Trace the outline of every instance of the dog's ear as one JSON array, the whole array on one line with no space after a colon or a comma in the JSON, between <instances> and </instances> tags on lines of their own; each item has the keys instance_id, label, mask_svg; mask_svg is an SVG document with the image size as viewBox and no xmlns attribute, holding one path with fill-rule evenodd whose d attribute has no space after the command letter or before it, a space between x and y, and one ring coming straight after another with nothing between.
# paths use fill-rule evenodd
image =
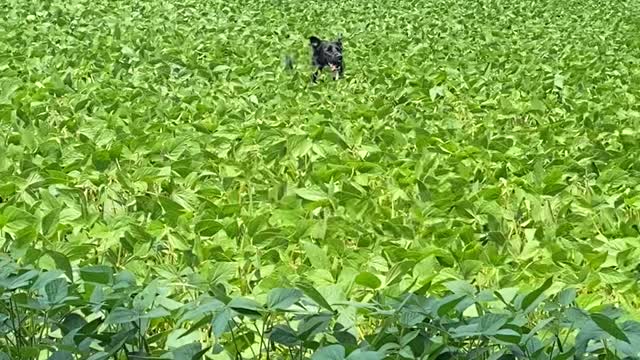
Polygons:
<instances>
[{"instance_id":1,"label":"dog's ear","mask_svg":"<svg viewBox=\"0 0 640 360\"><path fill-rule=\"evenodd\" d=\"M318 37L314 36L312 36L309 38L311 47L314 48L318 47L320 45L321 41Z\"/></svg>"},{"instance_id":2,"label":"dog's ear","mask_svg":"<svg viewBox=\"0 0 640 360\"><path fill-rule=\"evenodd\" d=\"M338 37L336 41L338 44L342 45L342 38L343 36L341 32L340 34L339 32Z\"/></svg>"}]
</instances>

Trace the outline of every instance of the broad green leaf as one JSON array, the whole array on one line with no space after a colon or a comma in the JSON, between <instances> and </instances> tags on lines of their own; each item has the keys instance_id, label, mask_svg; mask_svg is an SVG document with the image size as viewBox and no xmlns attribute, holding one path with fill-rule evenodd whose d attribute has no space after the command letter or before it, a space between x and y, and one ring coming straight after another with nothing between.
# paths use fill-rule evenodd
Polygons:
<instances>
[{"instance_id":1,"label":"broad green leaf","mask_svg":"<svg viewBox=\"0 0 640 360\"><path fill-rule=\"evenodd\" d=\"M123 308L119 307L112 310L107 316L105 320L105 324L120 324L137 321L139 318L139 314L131 309Z\"/></svg>"},{"instance_id":2,"label":"broad green leaf","mask_svg":"<svg viewBox=\"0 0 640 360\"><path fill-rule=\"evenodd\" d=\"M25 272L18 276L8 278L2 282L6 282L6 285L2 285L10 290L14 290L20 288L27 287L31 281L39 275L38 271L34 270L30 270Z\"/></svg>"},{"instance_id":3,"label":"broad green leaf","mask_svg":"<svg viewBox=\"0 0 640 360\"><path fill-rule=\"evenodd\" d=\"M302 296L302 291L297 289L293 289L275 288L270 291L267 298L267 307L278 310L285 310L298 301Z\"/></svg>"},{"instance_id":4,"label":"broad green leaf","mask_svg":"<svg viewBox=\"0 0 640 360\"><path fill-rule=\"evenodd\" d=\"M213 333L216 337L220 337L225 333L231 330L234 326L233 318L234 314L232 310L228 308L222 308L214 313L212 321L212 329Z\"/></svg>"},{"instance_id":5,"label":"broad green leaf","mask_svg":"<svg viewBox=\"0 0 640 360\"><path fill-rule=\"evenodd\" d=\"M45 237L51 237L54 233L58 224L59 220L60 209L57 208L52 210L46 215L42 219L41 223L42 233Z\"/></svg>"},{"instance_id":6,"label":"broad green leaf","mask_svg":"<svg viewBox=\"0 0 640 360\"><path fill-rule=\"evenodd\" d=\"M462 296L458 295L452 295L442 300L439 305L437 309L437 314L442 317L448 313L452 310L462 301L468 297L465 295Z\"/></svg>"},{"instance_id":7,"label":"broad green leaf","mask_svg":"<svg viewBox=\"0 0 640 360\"><path fill-rule=\"evenodd\" d=\"M412 271L415 265L415 261L404 261L394 265L390 270L386 277L386 281L385 286L390 286L400 281L404 275Z\"/></svg>"},{"instance_id":8,"label":"broad green leaf","mask_svg":"<svg viewBox=\"0 0 640 360\"><path fill-rule=\"evenodd\" d=\"M111 267L102 265L97 265L91 266L84 267L80 269L80 276L82 280L99 284L108 285L113 282L113 272Z\"/></svg>"},{"instance_id":9,"label":"broad green leaf","mask_svg":"<svg viewBox=\"0 0 640 360\"><path fill-rule=\"evenodd\" d=\"M291 347L291 346L295 346L301 343L301 341L297 336L294 330L289 327L285 325L276 325L272 330L269 336L270 340L276 343Z\"/></svg>"},{"instance_id":10,"label":"broad green leaf","mask_svg":"<svg viewBox=\"0 0 640 360\"><path fill-rule=\"evenodd\" d=\"M572 288L568 288L570 289L565 289L561 291L558 295L558 302L563 305L567 306L570 305L575 301L576 297L576 289Z\"/></svg>"},{"instance_id":11,"label":"broad green leaf","mask_svg":"<svg viewBox=\"0 0 640 360\"><path fill-rule=\"evenodd\" d=\"M298 196L306 200L313 201L317 201L326 200L328 199L327 195L323 192L317 189L310 189L302 188L300 189L296 189L295 192Z\"/></svg>"},{"instance_id":12,"label":"broad green leaf","mask_svg":"<svg viewBox=\"0 0 640 360\"><path fill-rule=\"evenodd\" d=\"M49 360L72 360L74 359L73 355L69 352L65 351L55 351L46 359Z\"/></svg>"},{"instance_id":13,"label":"broad green leaf","mask_svg":"<svg viewBox=\"0 0 640 360\"><path fill-rule=\"evenodd\" d=\"M162 307L158 307L138 316L142 319L155 319L165 317L171 314L170 313Z\"/></svg>"},{"instance_id":14,"label":"broad green leaf","mask_svg":"<svg viewBox=\"0 0 640 360\"><path fill-rule=\"evenodd\" d=\"M539 299L542 295L552 284L553 277L549 277L540 287L526 295L522 301L520 308L529 313L533 309L529 308L534 304L535 301Z\"/></svg>"},{"instance_id":15,"label":"broad green leaf","mask_svg":"<svg viewBox=\"0 0 640 360\"><path fill-rule=\"evenodd\" d=\"M381 360L385 358L384 354L380 352L374 351L368 351L360 349L356 349L356 350L349 354L346 359L351 360Z\"/></svg>"},{"instance_id":16,"label":"broad green leaf","mask_svg":"<svg viewBox=\"0 0 640 360\"><path fill-rule=\"evenodd\" d=\"M68 278L72 281L74 280L73 272L68 257L61 253L54 251L48 250L46 254L53 259L55 263L57 268L63 271Z\"/></svg>"},{"instance_id":17,"label":"broad green leaf","mask_svg":"<svg viewBox=\"0 0 640 360\"><path fill-rule=\"evenodd\" d=\"M263 308L260 304L255 301L248 298L238 297L233 299L226 305L231 309L241 314L259 316Z\"/></svg>"},{"instance_id":18,"label":"broad green leaf","mask_svg":"<svg viewBox=\"0 0 640 360\"><path fill-rule=\"evenodd\" d=\"M504 343L511 344L519 344L522 337L522 335L518 332L514 330L510 329L501 329L491 336L498 340Z\"/></svg>"},{"instance_id":19,"label":"broad green leaf","mask_svg":"<svg viewBox=\"0 0 640 360\"><path fill-rule=\"evenodd\" d=\"M311 360L345 360L345 348L341 345L335 344L320 348L313 353Z\"/></svg>"},{"instance_id":20,"label":"broad green leaf","mask_svg":"<svg viewBox=\"0 0 640 360\"><path fill-rule=\"evenodd\" d=\"M335 312L331 306L318 290L311 285L303 282L299 282L295 285L302 290L306 296L308 296L311 300L315 301L318 305L332 312Z\"/></svg>"},{"instance_id":21,"label":"broad green leaf","mask_svg":"<svg viewBox=\"0 0 640 360\"><path fill-rule=\"evenodd\" d=\"M629 339L625 334L618 326L615 321L611 319L605 315L600 313L591 313L590 317L597 325L601 329L607 333L615 338L629 343Z\"/></svg>"},{"instance_id":22,"label":"broad green leaf","mask_svg":"<svg viewBox=\"0 0 640 360\"><path fill-rule=\"evenodd\" d=\"M458 280L445 283L445 286L456 295L463 295L474 296L477 291L469 282L461 280Z\"/></svg>"},{"instance_id":23,"label":"broad green leaf","mask_svg":"<svg viewBox=\"0 0 640 360\"><path fill-rule=\"evenodd\" d=\"M331 263L327 255L323 249L314 244L306 241L303 245L305 253L311 264L314 268L321 269L330 269Z\"/></svg>"},{"instance_id":24,"label":"broad green leaf","mask_svg":"<svg viewBox=\"0 0 640 360\"><path fill-rule=\"evenodd\" d=\"M429 91L429 94L431 98L432 102L433 101L439 96L444 96L444 88L441 86L434 86L436 87L432 87Z\"/></svg>"},{"instance_id":25,"label":"broad green leaf","mask_svg":"<svg viewBox=\"0 0 640 360\"><path fill-rule=\"evenodd\" d=\"M61 278L59 278L49 282L45 285L45 289L47 300L49 304L58 304L62 302L68 295L68 284L66 280Z\"/></svg>"},{"instance_id":26,"label":"broad green leaf","mask_svg":"<svg viewBox=\"0 0 640 360\"><path fill-rule=\"evenodd\" d=\"M356 276L355 281L358 284L366 287L372 289L376 289L380 287L382 283L381 282L379 278L373 274L369 272L362 272Z\"/></svg>"},{"instance_id":27,"label":"broad green leaf","mask_svg":"<svg viewBox=\"0 0 640 360\"><path fill-rule=\"evenodd\" d=\"M176 349L172 351L174 360L195 360L201 358L201 353L202 347L199 342L196 342L184 345L183 345Z\"/></svg>"}]
</instances>

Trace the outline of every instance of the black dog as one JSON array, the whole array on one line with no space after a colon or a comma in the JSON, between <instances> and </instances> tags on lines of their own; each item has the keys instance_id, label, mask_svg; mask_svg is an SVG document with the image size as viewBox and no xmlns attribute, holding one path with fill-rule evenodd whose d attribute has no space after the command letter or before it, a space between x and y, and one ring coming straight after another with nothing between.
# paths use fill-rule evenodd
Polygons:
<instances>
[{"instance_id":1,"label":"black dog","mask_svg":"<svg viewBox=\"0 0 640 360\"><path fill-rule=\"evenodd\" d=\"M340 34L336 41L328 41L322 40L317 37L313 36L310 37L310 45L313 51L312 56L312 63L316 68L312 76L312 81L316 82L318 76L321 70L325 67L329 67L332 71L334 80L338 79L338 77L342 77L344 70L342 39Z\"/></svg>"}]
</instances>

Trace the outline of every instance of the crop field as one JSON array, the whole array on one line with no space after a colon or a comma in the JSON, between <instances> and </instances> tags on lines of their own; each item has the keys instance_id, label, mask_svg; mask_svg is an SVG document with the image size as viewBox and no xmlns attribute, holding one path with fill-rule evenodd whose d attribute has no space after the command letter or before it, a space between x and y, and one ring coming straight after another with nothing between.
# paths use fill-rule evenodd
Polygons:
<instances>
[{"instance_id":1,"label":"crop field","mask_svg":"<svg viewBox=\"0 0 640 360\"><path fill-rule=\"evenodd\" d=\"M640 1L615 0L390 0L386 1L200 0L0 0L0 360L31 359L234 359L382 360L387 359L639 359L640 351ZM334 82L328 72L311 84L310 35L333 41L341 32L344 46L345 77Z\"/></svg>"}]
</instances>

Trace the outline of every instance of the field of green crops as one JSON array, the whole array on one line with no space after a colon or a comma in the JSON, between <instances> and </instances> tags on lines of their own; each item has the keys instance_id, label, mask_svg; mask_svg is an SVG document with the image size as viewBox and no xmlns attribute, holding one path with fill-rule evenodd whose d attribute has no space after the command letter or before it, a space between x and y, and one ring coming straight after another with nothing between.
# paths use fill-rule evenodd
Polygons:
<instances>
[{"instance_id":1,"label":"field of green crops","mask_svg":"<svg viewBox=\"0 0 640 360\"><path fill-rule=\"evenodd\" d=\"M309 359L565 359L583 354L610 359L636 359L640 354L640 242L640 2L617 0L390 0L386 1L200 0L0 0L0 359ZM317 84L311 84L309 36L333 39L343 33L345 78L334 82L326 72ZM294 69L285 69L284 58L294 58Z\"/></svg>"}]
</instances>

